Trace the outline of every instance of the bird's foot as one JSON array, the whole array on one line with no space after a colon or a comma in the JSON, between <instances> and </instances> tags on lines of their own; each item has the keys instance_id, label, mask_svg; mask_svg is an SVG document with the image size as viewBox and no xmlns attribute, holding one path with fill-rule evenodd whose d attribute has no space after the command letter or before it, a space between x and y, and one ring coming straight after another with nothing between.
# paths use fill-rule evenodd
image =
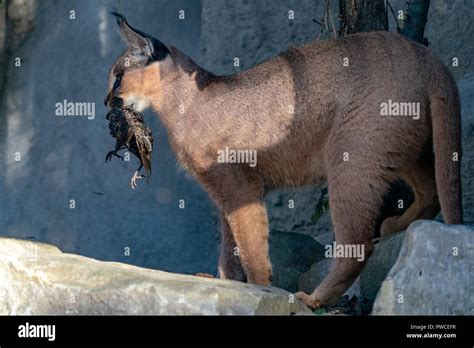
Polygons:
<instances>
[{"instance_id":1,"label":"bird's foot","mask_svg":"<svg viewBox=\"0 0 474 348\"><path fill-rule=\"evenodd\" d=\"M131 185L132 189L135 189L137 186L137 180L141 179L145 177L144 175L139 175L139 172L137 171L136 170L131 179Z\"/></svg>"},{"instance_id":2,"label":"bird's foot","mask_svg":"<svg viewBox=\"0 0 474 348\"><path fill-rule=\"evenodd\" d=\"M113 150L109 152L108 152L106 156L105 162L107 162L111 161L112 157L115 156L123 160L122 161L125 159L115 151Z\"/></svg>"}]
</instances>

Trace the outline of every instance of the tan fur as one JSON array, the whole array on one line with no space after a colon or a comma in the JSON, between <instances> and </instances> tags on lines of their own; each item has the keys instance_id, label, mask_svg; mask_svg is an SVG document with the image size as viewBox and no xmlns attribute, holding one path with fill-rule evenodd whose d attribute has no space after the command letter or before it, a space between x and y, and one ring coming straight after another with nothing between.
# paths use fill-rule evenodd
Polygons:
<instances>
[{"instance_id":1,"label":"tan fur","mask_svg":"<svg viewBox=\"0 0 474 348\"><path fill-rule=\"evenodd\" d=\"M386 220L382 226L382 234L389 234L403 229L416 218L434 218L439 209L438 196L446 223L461 223L462 217L459 163L451 160L453 152L461 153L460 136L460 114L457 88L448 70L427 48L409 41L396 34L378 32L352 35L340 39L314 43L291 50L250 70L229 77L217 77L201 69L182 53L173 49L165 60L126 72L119 90L108 92L126 100L133 96L148 99L166 127L170 141L179 161L204 187L221 211L223 231L219 268L220 277L268 285L271 281L271 266L268 256L268 223L263 200L265 193L272 189L320 184L327 180L329 189L330 209L337 244L364 244L367 259L373 248L372 243L383 199L390 182L403 178L413 189L416 201L402 216ZM337 258L328 276L311 295L299 293L299 297L308 305L314 307L329 304L341 296L361 271L364 263L352 258ZM421 102L421 117L417 120L407 117L384 117L380 115L380 103L390 100L401 102ZM217 151L225 148L257 150L258 165L217 163ZM345 57L349 58L349 68L342 65ZM343 161L346 152L350 158Z\"/></svg>"}]
</instances>

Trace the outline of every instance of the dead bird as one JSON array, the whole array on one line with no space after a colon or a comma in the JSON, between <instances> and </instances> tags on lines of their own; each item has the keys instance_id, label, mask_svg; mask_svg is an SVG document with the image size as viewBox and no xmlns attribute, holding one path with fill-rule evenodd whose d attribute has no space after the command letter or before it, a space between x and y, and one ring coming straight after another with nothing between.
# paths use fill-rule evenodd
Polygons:
<instances>
[{"instance_id":1,"label":"dead bird","mask_svg":"<svg viewBox=\"0 0 474 348\"><path fill-rule=\"evenodd\" d=\"M140 161L140 165L131 178L131 186L134 190L137 186L137 179L146 178L148 183L151 173L151 156L153 141L151 129L145 123L142 115L130 107L119 106L112 109L108 112L106 118L109 122L109 129L112 136L117 139L115 149L107 153L105 160L106 162L111 161L113 156L124 159L118 152L123 149L127 149L135 155ZM139 175L139 171L144 167L146 175Z\"/></svg>"}]
</instances>

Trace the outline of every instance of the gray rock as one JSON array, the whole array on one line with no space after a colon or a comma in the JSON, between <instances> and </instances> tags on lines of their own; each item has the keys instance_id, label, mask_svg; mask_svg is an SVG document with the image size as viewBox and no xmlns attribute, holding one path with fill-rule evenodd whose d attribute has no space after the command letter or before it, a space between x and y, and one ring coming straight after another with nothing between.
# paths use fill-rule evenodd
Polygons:
<instances>
[{"instance_id":1,"label":"gray rock","mask_svg":"<svg viewBox=\"0 0 474 348\"><path fill-rule=\"evenodd\" d=\"M369 259L363 271L360 276L361 304L362 311L369 314L381 285L392 267L397 260L404 236L404 231L381 239L375 246L375 250Z\"/></svg>"},{"instance_id":2,"label":"gray rock","mask_svg":"<svg viewBox=\"0 0 474 348\"><path fill-rule=\"evenodd\" d=\"M309 270L312 264L324 258L324 247L308 235L293 233L272 231L269 240L269 251L273 269L273 278L272 285L295 293L298 289L298 280L301 274Z\"/></svg>"},{"instance_id":3,"label":"gray rock","mask_svg":"<svg viewBox=\"0 0 474 348\"><path fill-rule=\"evenodd\" d=\"M63 253L56 247L51 245L7 238L0 238L0 315L162 315L272 315L311 314L292 294L277 288L257 286L238 282L203 278L187 275L181 275L141 268L125 264L112 262L103 262L77 255Z\"/></svg>"},{"instance_id":4,"label":"gray rock","mask_svg":"<svg viewBox=\"0 0 474 348\"><path fill-rule=\"evenodd\" d=\"M334 234L331 232L327 233L324 233L314 237L316 241L317 241L324 246L325 245L332 244L334 241Z\"/></svg>"},{"instance_id":5,"label":"gray rock","mask_svg":"<svg viewBox=\"0 0 474 348\"><path fill-rule=\"evenodd\" d=\"M11 0L7 3L4 1L0 1L0 66L5 67L10 64L8 63L9 51L21 44L32 30L34 25L34 18L36 11L36 0ZM3 68L0 71L0 95L2 95L7 69Z\"/></svg>"},{"instance_id":6,"label":"gray rock","mask_svg":"<svg viewBox=\"0 0 474 348\"><path fill-rule=\"evenodd\" d=\"M418 221L411 224L407 230L403 244L397 261L382 284L374 304L372 315L474 315L474 226L446 225L432 221Z\"/></svg>"},{"instance_id":7,"label":"gray rock","mask_svg":"<svg viewBox=\"0 0 474 348\"><path fill-rule=\"evenodd\" d=\"M311 20L316 17L321 20L324 11L324 2L309 0L259 0L255 1L237 0L228 1L214 0L202 0L202 20L203 26L202 39L206 44L206 48L203 53L203 64L218 74L230 74L236 71L247 69L277 55L288 48L290 44L299 45L315 39L319 32L319 27ZM240 67L236 68L233 63L235 57L240 58ZM294 11L294 20L289 19L289 11ZM336 10L337 4L333 3L333 9Z\"/></svg>"},{"instance_id":8,"label":"gray rock","mask_svg":"<svg viewBox=\"0 0 474 348\"><path fill-rule=\"evenodd\" d=\"M36 13L36 7L37 5L36 0L13 0L8 3L7 16L10 26L8 34L11 35L9 42L10 48L13 48L19 45L26 37L30 33L34 26L34 20Z\"/></svg>"},{"instance_id":9,"label":"gray rock","mask_svg":"<svg viewBox=\"0 0 474 348\"><path fill-rule=\"evenodd\" d=\"M472 52L472 42L467 35L472 35L472 23L465 13L472 13L474 9L474 2L469 1L431 0L428 16L428 23L425 30L425 37L429 39L431 49L450 67L453 57L461 57L463 63L455 68L451 67L451 70L456 78L460 79L472 75L474 68L474 56L468 52ZM390 3L396 13L400 10L405 10L407 1L405 0L392 0ZM396 25L393 16L389 15L390 27L390 31L395 31ZM451 38L458 38L456 41Z\"/></svg>"},{"instance_id":10,"label":"gray rock","mask_svg":"<svg viewBox=\"0 0 474 348\"><path fill-rule=\"evenodd\" d=\"M298 291L303 291L307 293L312 293L325 277L328 274L333 260L328 258L313 264L310 269L299 277L298 286ZM347 295L349 299L355 296L358 298L360 297L360 282L358 277L348 290L344 294L344 296Z\"/></svg>"},{"instance_id":11,"label":"gray rock","mask_svg":"<svg viewBox=\"0 0 474 348\"><path fill-rule=\"evenodd\" d=\"M273 191L266 195L265 200L267 207L269 207L268 212L271 228L278 230L297 233L310 235L316 239L323 234L332 233L331 223L329 211L324 211L316 223L312 223L311 218L315 212L315 207L321 196L322 187L308 187L280 190ZM289 207L290 200L293 204L293 208Z\"/></svg>"}]
</instances>

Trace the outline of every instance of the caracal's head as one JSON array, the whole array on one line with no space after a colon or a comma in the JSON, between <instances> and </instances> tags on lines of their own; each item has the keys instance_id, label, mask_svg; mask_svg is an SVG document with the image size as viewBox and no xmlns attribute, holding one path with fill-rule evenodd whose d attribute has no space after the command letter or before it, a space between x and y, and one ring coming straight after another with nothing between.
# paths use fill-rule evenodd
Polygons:
<instances>
[{"instance_id":1,"label":"caracal's head","mask_svg":"<svg viewBox=\"0 0 474 348\"><path fill-rule=\"evenodd\" d=\"M125 17L115 12L111 13L116 17L121 35L128 47L126 51L120 56L110 70L107 96L104 102L106 106L113 107L118 105L118 101L122 100L125 106L131 106L139 112L151 105L152 100L156 99L163 76L164 66L171 63L170 50L161 42L155 38L131 27L127 22Z\"/></svg>"}]
</instances>

